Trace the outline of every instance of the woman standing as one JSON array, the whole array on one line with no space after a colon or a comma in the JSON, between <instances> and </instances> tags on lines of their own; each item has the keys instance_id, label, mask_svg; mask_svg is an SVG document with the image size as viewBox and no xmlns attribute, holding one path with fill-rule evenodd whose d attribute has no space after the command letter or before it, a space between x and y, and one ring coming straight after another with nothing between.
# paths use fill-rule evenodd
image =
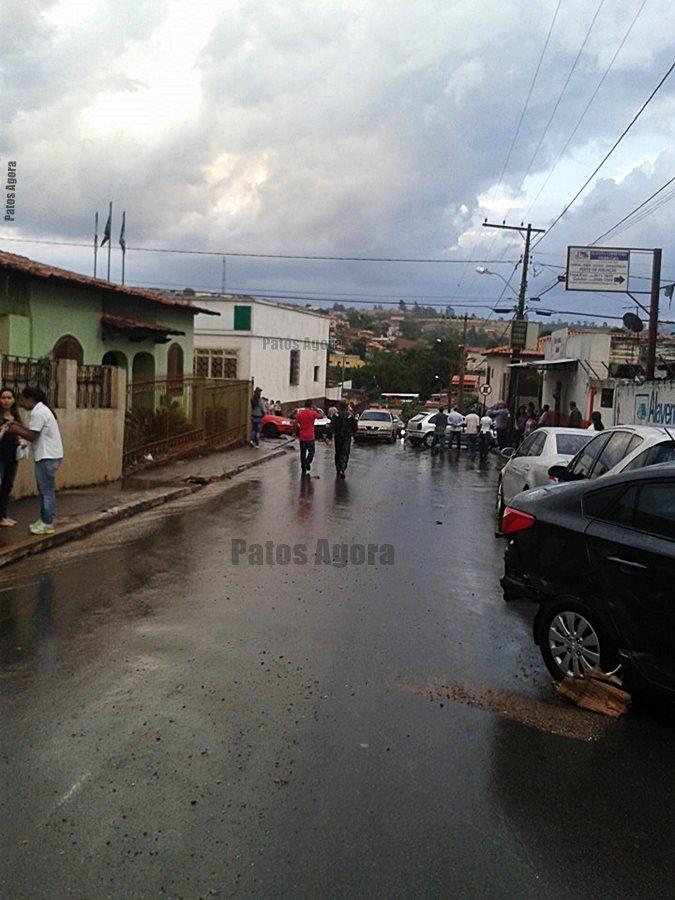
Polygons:
<instances>
[{"instance_id":1,"label":"woman standing","mask_svg":"<svg viewBox=\"0 0 675 900\"><path fill-rule=\"evenodd\" d=\"M267 412L267 404L261 394L261 388L257 387L254 391L251 401L252 439L250 445L258 448L260 439L260 434L262 419Z\"/></svg>"},{"instance_id":2,"label":"woman standing","mask_svg":"<svg viewBox=\"0 0 675 900\"><path fill-rule=\"evenodd\" d=\"M601 431L605 429L604 423L602 421L601 415L600 411L596 410L591 413L591 423L586 430L595 431Z\"/></svg>"},{"instance_id":3,"label":"woman standing","mask_svg":"<svg viewBox=\"0 0 675 900\"><path fill-rule=\"evenodd\" d=\"M8 518L8 503L14 483L18 466L17 451L22 442L18 435L12 433L4 427L0 427L0 527L10 527L17 524L16 520ZM4 426L16 421L21 422L15 396L11 388L3 388L0 392L0 413L2 417L1 425Z\"/></svg>"},{"instance_id":4,"label":"woman standing","mask_svg":"<svg viewBox=\"0 0 675 900\"><path fill-rule=\"evenodd\" d=\"M525 433L525 427L528 418L525 405L521 405L516 414L514 433L514 447L517 448L523 440Z\"/></svg>"}]
</instances>

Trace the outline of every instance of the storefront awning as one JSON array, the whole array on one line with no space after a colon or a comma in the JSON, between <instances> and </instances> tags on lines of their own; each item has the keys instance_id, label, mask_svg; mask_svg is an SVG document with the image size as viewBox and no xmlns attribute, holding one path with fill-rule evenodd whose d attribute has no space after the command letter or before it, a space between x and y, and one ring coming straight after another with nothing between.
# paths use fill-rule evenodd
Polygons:
<instances>
[{"instance_id":1,"label":"storefront awning","mask_svg":"<svg viewBox=\"0 0 675 900\"><path fill-rule=\"evenodd\" d=\"M522 362L510 365L509 368L554 368L560 366L568 366L578 364L580 360L577 358L562 358L564 359L541 360L537 360L529 362Z\"/></svg>"}]
</instances>

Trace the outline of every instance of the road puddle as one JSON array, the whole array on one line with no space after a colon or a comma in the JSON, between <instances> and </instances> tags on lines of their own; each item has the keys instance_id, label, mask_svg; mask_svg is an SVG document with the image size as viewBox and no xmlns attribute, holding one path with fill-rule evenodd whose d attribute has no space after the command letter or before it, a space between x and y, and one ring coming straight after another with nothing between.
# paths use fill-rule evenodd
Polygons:
<instances>
[{"instance_id":1,"label":"road puddle","mask_svg":"<svg viewBox=\"0 0 675 900\"><path fill-rule=\"evenodd\" d=\"M553 697L549 700L524 697L511 691L486 688L478 691L460 680L453 680L446 684L440 681L424 685L414 685L397 682L395 688L423 697L432 702L443 704L447 701L494 713L502 717L547 733L583 741L596 741L603 737L612 720L601 715L565 705Z\"/></svg>"}]
</instances>

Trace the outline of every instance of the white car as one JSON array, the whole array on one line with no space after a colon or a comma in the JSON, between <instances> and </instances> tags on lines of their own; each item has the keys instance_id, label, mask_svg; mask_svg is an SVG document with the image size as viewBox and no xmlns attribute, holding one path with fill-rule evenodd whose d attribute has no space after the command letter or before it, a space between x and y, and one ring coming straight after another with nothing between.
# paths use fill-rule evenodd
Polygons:
<instances>
[{"instance_id":1,"label":"white car","mask_svg":"<svg viewBox=\"0 0 675 900\"><path fill-rule=\"evenodd\" d=\"M408 422L406 428L405 439L413 446L420 446L431 447L435 426L431 421L438 411L434 409L419 414L411 418ZM446 428L446 440L450 441L451 429L448 425Z\"/></svg>"},{"instance_id":2,"label":"white car","mask_svg":"<svg viewBox=\"0 0 675 900\"><path fill-rule=\"evenodd\" d=\"M574 458L566 465L555 465L549 475L552 480L569 481L598 478L607 474L616 474L626 471L675 460L675 430L660 426L622 425L606 429L601 432L589 432L592 438Z\"/></svg>"},{"instance_id":3,"label":"white car","mask_svg":"<svg viewBox=\"0 0 675 900\"><path fill-rule=\"evenodd\" d=\"M354 437L355 441L367 439L384 440L395 443L398 433L400 420L387 410L379 409L367 409L361 413L358 418L356 431Z\"/></svg>"},{"instance_id":4,"label":"white car","mask_svg":"<svg viewBox=\"0 0 675 900\"><path fill-rule=\"evenodd\" d=\"M561 427L543 427L536 430L526 437L515 451L511 448L505 448L500 454L509 460L501 471L499 477L496 503L498 516L502 515L504 508L510 503L514 496L522 491L549 483L549 469L555 465L565 466L593 437L595 433L587 430Z\"/></svg>"}]
</instances>

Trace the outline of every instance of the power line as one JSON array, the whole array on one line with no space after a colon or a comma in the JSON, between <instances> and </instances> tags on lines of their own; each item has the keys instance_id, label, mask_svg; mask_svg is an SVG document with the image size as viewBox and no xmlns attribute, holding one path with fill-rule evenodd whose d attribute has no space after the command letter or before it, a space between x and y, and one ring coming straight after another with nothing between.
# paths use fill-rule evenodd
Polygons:
<instances>
[{"instance_id":1,"label":"power line","mask_svg":"<svg viewBox=\"0 0 675 900\"><path fill-rule=\"evenodd\" d=\"M672 72L675 67L675 60L663 76L610 149L562 211L554 220L548 228L545 234L550 234L551 231L563 217L620 144L663 85ZM543 240L546 235L542 235L533 245L533 250Z\"/></svg>"},{"instance_id":2,"label":"power line","mask_svg":"<svg viewBox=\"0 0 675 900\"><path fill-rule=\"evenodd\" d=\"M575 125L570 133L551 168L533 200L524 218L528 219L530 213L553 174L563 156L570 144L593 102L610 72L619 54L623 48L633 28L646 5L647 0L643 0L604 72L587 102Z\"/></svg>"},{"instance_id":3,"label":"power line","mask_svg":"<svg viewBox=\"0 0 675 900\"><path fill-rule=\"evenodd\" d=\"M473 259L424 258L414 257L376 257L271 253L249 252L219 250L214 251L178 248L163 248L127 245L126 250L140 252L205 256L304 260L403 263L461 264L474 263L503 264L512 262L507 260ZM89 243L46 240L40 239L11 238L0 235L0 241L11 242L19 242L60 246L69 246L91 248Z\"/></svg>"},{"instance_id":4,"label":"power line","mask_svg":"<svg viewBox=\"0 0 675 900\"><path fill-rule=\"evenodd\" d=\"M591 246L596 244L611 233L615 231L621 225L629 219L667 188L671 184L675 181L675 176L673 176L646 199L621 219L613 226L606 231L592 242ZM671 194L667 199L672 199Z\"/></svg>"}]
</instances>

